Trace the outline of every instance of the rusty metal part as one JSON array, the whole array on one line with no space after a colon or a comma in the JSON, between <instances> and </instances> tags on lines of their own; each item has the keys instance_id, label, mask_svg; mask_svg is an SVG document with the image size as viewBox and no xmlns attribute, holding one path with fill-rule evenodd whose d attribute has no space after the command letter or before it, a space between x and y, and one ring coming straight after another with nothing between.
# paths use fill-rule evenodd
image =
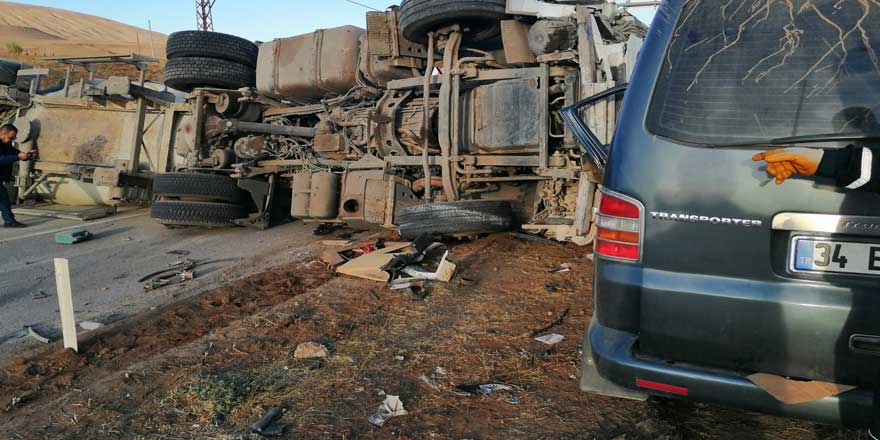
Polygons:
<instances>
[{"instance_id":1,"label":"rusty metal part","mask_svg":"<svg viewBox=\"0 0 880 440\"><path fill-rule=\"evenodd\" d=\"M426 179L422 178L417 180L412 183L412 191L416 193L426 189L426 184L425 186ZM433 176L431 179L431 186L441 188L443 187L443 181L441 177L437 176Z\"/></svg>"},{"instance_id":2,"label":"rusty metal part","mask_svg":"<svg viewBox=\"0 0 880 440\"><path fill-rule=\"evenodd\" d=\"M547 19L540 20L532 26L528 34L528 42L529 48L533 54L537 56L557 52L567 51L573 49L577 43L577 25L569 20L562 20Z\"/></svg>"},{"instance_id":3,"label":"rusty metal part","mask_svg":"<svg viewBox=\"0 0 880 440\"><path fill-rule=\"evenodd\" d=\"M223 121L220 125L224 132L229 133L240 132L299 137L312 138L315 136L316 129L312 127L300 127L258 123L245 122L228 119Z\"/></svg>"},{"instance_id":4,"label":"rusty metal part","mask_svg":"<svg viewBox=\"0 0 880 440\"><path fill-rule=\"evenodd\" d=\"M517 20L503 20L501 23L502 39L504 48L505 59L507 63L516 64L535 63L535 57L529 48L529 43L528 39L529 33L529 26Z\"/></svg>"},{"instance_id":5,"label":"rusty metal part","mask_svg":"<svg viewBox=\"0 0 880 440\"><path fill-rule=\"evenodd\" d=\"M373 140L371 145L377 152L380 157L391 156L404 156L408 154L397 138L397 110L411 95L412 91L388 91L377 104L376 114L374 115L372 123Z\"/></svg>"},{"instance_id":6,"label":"rusty metal part","mask_svg":"<svg viewBox=\"0 0 880 440\"><path fill-rule=\"evenodd\" d=\"M346 151L347 143L345 136L339 133L334 133L332 134L320 134L316 135L313 148L316 152L323 153L333 153Z\"/></svg>"},{"instance_id":7,"label":"rusty metal part","mask_svg":"<svg viewBox=\"0 0 880 440\"><path fill-rule=\"evenodd\" d=\"M336 28L316 31L312 33L265 43L260 47L257 70L257 89L260 93L283 98L288 97L301 100L317 100L328 96L344 94L357 84L359 45L360 37L367 32L363 29L353 26L345 26Z\"/></svg>"},{"instance_id":8,"label":"rusty metal part","mask_svg":"<svg viewBox=\"0 0 880 440\"><path fill-rule=\"evenodd\" d=\"M211 156L209 160L212 166L217 169L225 169L230 167L235 161L236 156L234 152L228 149L215 149L211 154Z\"/></svg>"},{"instance_id":9,"label":"rusty metal part","mask_svg":"<svg viewBox=\"0 0 880 440\"><path fill-rule=\"evenodd\" d=\"M246 160L258 160L266 157L266 140L265 136L259 136L252 135L240 138L235 142L234 149L236 156Z\"/></svg>"},{"instance_id":10,"label":"rusty metal part","mask_svg":"<svg viewBox=\"0 0 880 440\"><path fill-rule=\"evenodd\" d=\"M338 213L339 191L339 176L330 172L320 172L312 174L311 183L311 194L309 206L309 214L311 218L326 219L335 219Z\"/></svg>"},{"instance_id":11,"label":"rusty metal part","mask_svg":"<svg viewBox=\"0 0 880 440\"><path fill-rule=\"evenodd\" d=\"M445 194L448 201L458 200L458 191L454 181L451 165L449 161L452 147L452 140L450 134L450 127L452 123L451 106L452 96L452 81L453 69L446 68L443 75L440 92L439 117L439 137L441 149L441 167ZM444 51L444 66L455 66L458 59L458 53L461 41L461 35L456 26L449 32Z\"/></svg>"},{"instance_id":12,"label":"rusty metal part","mask_svg":"<svg viewBox=\"0 0 880 440\"><path fill-rule=\"evenodd\" d=\"M422 131L423 147L422 155L423 161L423 172L426 180L431 181L431 171L429 162L431 125L430 106L430 100L431 82L435 65L435 33L429 32L428 37L429 41L428 50L428 65L425 72L423 87L423 133ZM432 189L430 184L425 189L424 200L430 202L432 199Z\"/></svg>"}]
</instances>

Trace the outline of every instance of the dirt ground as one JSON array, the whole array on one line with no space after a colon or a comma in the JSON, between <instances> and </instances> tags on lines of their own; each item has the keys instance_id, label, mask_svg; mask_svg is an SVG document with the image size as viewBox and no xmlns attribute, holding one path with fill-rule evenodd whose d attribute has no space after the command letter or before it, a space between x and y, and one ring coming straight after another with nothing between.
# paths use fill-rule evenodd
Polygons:
<instances>
[{"instance_id":1,"label":"dirt ground","mask_svg":"<svg viewBox=\"0 0 880 440\"><path fill-rule=\"evenodd\" d=\"M584 248L530 241L505 234L453 244L451 258L460 268L452 283L435 285L426 299L418 301L377 283L335 276L314 256L236 282L187 301L177 303L81 339L80 355L53 347L11 359L0 366L0 439L218 439L259 438L247 428L273 406L285 406L283 438L362 439L866 439L862 433L682 401L655 399L642 403L588 395L578 390L580 342L592 310L590 288L592 267ZM367 422L387 394L400 396L408 414L390 419L382 428ZM292 354L299 343L313 341L329 346L332 355L322 361L300 361ZM562 324L545 331L563 334L566 340L551 348L533 340L531 334L562 317ZM456 385L495 383L510 385L514 391L496 391L488 396L469 395L457 389ZM572 273L548 273L563 263L571 263Z\"/></svg>"}]
</instances>

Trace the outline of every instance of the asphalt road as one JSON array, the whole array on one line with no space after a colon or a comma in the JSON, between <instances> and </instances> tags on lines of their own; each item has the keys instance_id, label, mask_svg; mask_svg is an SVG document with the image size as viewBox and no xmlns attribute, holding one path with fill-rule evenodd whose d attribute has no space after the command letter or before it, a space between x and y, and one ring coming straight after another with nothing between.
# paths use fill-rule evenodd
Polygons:
<instances>
[{"instance_id":1,"label":"asphalt road","mask_svg":"<svg viewBox=\"0 0 880 440\"><path fill-rule=\"evenodd\" d=\"M77 322L92 321L108 324L156 306L198 293L226 282L302 256L310 244L317 240L312 234L314 226L295 222L263 231L241 228L205 230L169 230L151 221L146 210L122 211L113 217L89 222L20 217L30 228L18 230L0 229L0 359L40 343L23 336L24 326L32 325L41 333L54 339L61 338L53 258L69 258ZM195 268L197 278L184 284L147 292L138 280L146 275L166 268L182 258L204 263ZM60 230L85 228L96 236L90 241L70 246L54 244L54 234Z\"/></svg>"}]
</instances>

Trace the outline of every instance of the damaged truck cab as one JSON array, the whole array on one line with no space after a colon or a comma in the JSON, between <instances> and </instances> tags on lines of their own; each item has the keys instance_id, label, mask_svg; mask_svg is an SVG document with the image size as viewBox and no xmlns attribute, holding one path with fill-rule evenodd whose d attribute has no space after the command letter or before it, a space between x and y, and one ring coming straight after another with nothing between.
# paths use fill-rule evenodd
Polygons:
<instances>
[{"instance_id":1,"label":"damaged truck cab","mask_svg":"<svg viewBox=\"0 0 880 440\"><path fill-rule=\"evenodd\" d=\"M289 215L311 222L363 221L405 231L429 230L446 234L488 232L522 224L524 229L583 244L591 242L593 199L602 175L559 112L595 94L627 82L647 27L614 4L600 1L554 3L531 0L433 1L408 0L384 12L368 12L366 29L348 26L262 43L255 54L243 44L215 54L175 52L175 39L194 41L234 37L215 34L180 33L170 36L166 85L190 91L193 142L179 143L176 153L187 165L154 181L153 218L168 226L220 226L233 224L268 227L273 209L290 204ZM583 117L602 143L609 144L618 112L618 102L610 98L583 112ZM223 76L211 70L219 64L235 74Z\"/></svg>"}]
</instances>

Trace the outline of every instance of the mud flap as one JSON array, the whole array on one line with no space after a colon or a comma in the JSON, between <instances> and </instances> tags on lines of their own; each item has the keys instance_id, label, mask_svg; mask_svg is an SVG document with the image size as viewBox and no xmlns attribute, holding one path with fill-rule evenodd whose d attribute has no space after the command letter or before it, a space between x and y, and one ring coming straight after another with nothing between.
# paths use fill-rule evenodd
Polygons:
<instances>
[{"instance_id":1,"label":"mud flap","mask_svg":"<svg viewBox=\"0 0 880 440\"><path fill-rule=\"evenodd\" d=\"M580 388L581 390L589 393L612 397L641 401L645 401L650 395L620 386L602 377L599 373L594 358L588 329L585 335L582 350L583 354L582 358Z\"/></svg>"}]
</instances>

